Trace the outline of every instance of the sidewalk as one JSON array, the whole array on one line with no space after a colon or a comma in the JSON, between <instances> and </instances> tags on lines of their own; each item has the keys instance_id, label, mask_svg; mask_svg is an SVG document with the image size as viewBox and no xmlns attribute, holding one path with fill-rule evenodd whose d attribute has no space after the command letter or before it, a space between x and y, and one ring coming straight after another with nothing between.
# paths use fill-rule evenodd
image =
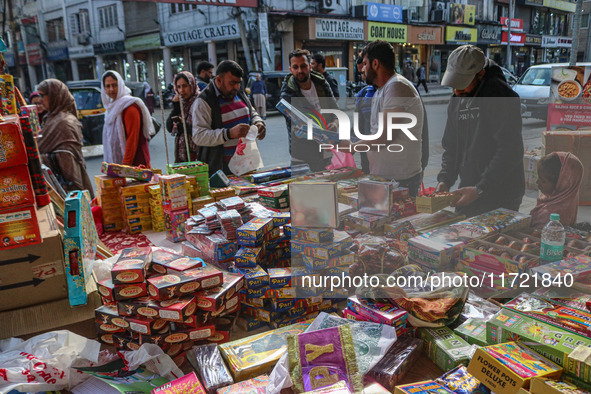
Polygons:
<instances>
[{"instance_id":1,"label":"sidewalk","mask_svg":"<svg viewBox=\"0 0 591 394\"><path fill-rule=\"evenodd\" d=\"M433 105L442 104L446 104L449 102L449 98L454 94L451 88L443 86L438 83L427 83L427 86L430 92L426 93L422 84L418 89L424 103Z\"/></svg>"}]
</instances>

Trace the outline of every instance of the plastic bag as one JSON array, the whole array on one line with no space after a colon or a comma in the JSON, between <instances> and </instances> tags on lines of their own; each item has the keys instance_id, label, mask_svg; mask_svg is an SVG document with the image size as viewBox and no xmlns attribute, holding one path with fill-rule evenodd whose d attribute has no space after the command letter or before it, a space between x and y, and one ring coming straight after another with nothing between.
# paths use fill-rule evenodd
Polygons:
<instances>
[{"instance_id":1,"label":"plastic bag","mask_svg":"<svg viewBox=\"0 0 591 394\"><path fill-rule=\"evenodd\" d=\"M185 374L179 369L170 356L167 355L158 345L152 344L143 344L137 351L129 351L119 352L126 365L127 369L132 370L137 370L142 364L147 370L173 381L181 377Z\"/></svg>"},{"instance_id":2,"label":"plastic bag","mask_svg":"<svg viewBox=\"0 0 591 394\"><path fill-rule=\"evenodd\" d=\"M56 390L69 389L79 383L84 376L71 368L75 362L78 367L82 364L88 365L98 362L100 343L75 334L65 330L45 333L5 349L0 355L0 394L5 394L13 390L27 392L52 391Z\"/></svg>"},{"instance_id":3,"label":"plastic bag","mask_svg":"<svg viewBox=\"0 0 591 394\"><path fill-rule=\"evenodd\" d=\"M232 173L238 176L263 167L263 163L257 144L256 140L250 140L246 138L241 138L236 148L236 150L229 163L229 168Z\"/></svg>"},{"instance_id":4,"label":"plastic bag","mask_svg":"<svg viewBox=\"0 0 591 394\"><path fill-rule=\"evenodd\" d=\"M326 168L329 170L339 169L345 167L356 168L356 164L352 153L346 152L342 152L332 149L331 150L333 154L331 160L331 164Z\"/></svg>"}]
</instances>

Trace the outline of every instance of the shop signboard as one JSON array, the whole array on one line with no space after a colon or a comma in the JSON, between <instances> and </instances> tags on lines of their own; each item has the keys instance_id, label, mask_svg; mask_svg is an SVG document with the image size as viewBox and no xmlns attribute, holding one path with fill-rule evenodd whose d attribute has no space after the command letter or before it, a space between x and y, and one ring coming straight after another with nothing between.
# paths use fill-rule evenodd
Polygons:
<instances>
[{"instance_id":1,"label":"shop signboard","mask_svg":"<svg viewBox=\"0 0 591 394\"><path fill-rule=\"evenodd\" d=\"M557 66L552 68L548 114L547 130L588 130L591 126L591 67L577 66Z\"/></svg>"},{"instance_id":2,"label":"shop signboard","mask_svg":"<svg viewBox=\"0 0 591 394\"><path fill-rule=\"evenodd\" d=\"M568 48L572 47L572 38L568 37L552 36L542 36L542 47L547 48Z\"/></svg>"},{"instance_id":3,"label":"shop signboard","mask_svg":"<svg viewBox=\"0 0 591 394\"><path fill-rule=\"evenodd\" d=\"M40 45L37 43L33 43L35 44L26 44L27 63L32 66L42 65L42 57Z\"/></svg>"},{"instance_id":4,"label":"shop signboard","mask_svg":"<svg viewBox=\"0 0 591 394\"><path fill-rule=\"evenodd\" d=\"M474 25L475 23L476 5L468 5L462 4L452 3L450 7L449 16L449 24L465 24Z\"/></svg>"},{"instance_id":5,"label":"shop signboard","mask_svg":"<svg viewBox=\"0 0 591 394\"><path fill-rule=\"evenodd\" d=\"M515 33L511 32L511 45L514 46L524 46L525 44L526 33ZM503 44L507 44L508 32L504 31L503 33L502 31L502 42Z\"/></svg>"},{"instance_id":6,"label":"shop signboard","mask_svg":"<svg viewBox=\"0 0 591 394\"><path fill-rule=\"evenodd\" d=\"M535 46L541 46L542 44L542 36L538 36L534 35L526 34L525 43L526 45Z\"/></svg>"},{"instance_id":7,"label":"shop signboard","mask_svg":"<svg viewBox=\"0 0 591 394\"><path fill-rule=\"evenodd\" d=\"M69 50L69 55L71 59L84 58L89 57L93 57L94 55L94 49L92 45L87 45L89 46L84 46L70 47Z\"/></svg>"},{"instance_id":8,"label":"shop signboard","mask_svg":"<svg viewBox=\"0 0 591 394\"><path fill-rule=\"evenodd\" d=\"M544 0L526 0L522 2L525 5L541 7L544 5Z\"/></svg>"},{"instance_id":9,"label":"shop signboard","mask_svg":"<svg viewBox=\"0 0 591 394\"><path fill-rule=\"evenodd\" d=\"M93 47L95 55L106 55L120 53L125 52L125 45L124 41L113 41L113 42L94 44Z\"/></svg>"},{"instance_id":10,"label":"shop signboard","mask_svg":"<svg viewBox=\"0 0 591 394\"><path fill-rule=\"evenodd\" d=\"M152 49L159 49L161 45L160 33L154 33L128 38L125 42L125 47L127 51L133 52Z\"/></svg>"},{"instance_id":11,"label":"shop signboard","mask_svg":"<svg viewBox=\"0 0 591 394\"><path fill-rule=\"evenodd\" d=\"M402 23L403 7L398 5L383 4L379 3L371 2L366 2L367 10L367 21L389 22L393 22Z\"/></svg>"},{"instance_id":12,"label":"shop signboard","mask_svg":"<svg viewBox=\"0 0 591 394\"><path fill-rule=\"evenodd\" d=\"M226 6L241 7L256 8L258 5L258 0L131 0L134 1L138 1L160 3L168 3L195 4L199 6Z\"/></svg>"},{"instance_id":13,"label":"shop signboard","mask_svg":"<svg viewBox=\"0 0 591 394\"><path fill-rule=\"evenodd\" d=\"M234 39L240 38L240 33L238 24L236 21L218 25L212 25L200 27L196 27L192 29L186 29L178 31L163 32L163 38L165 46L177 46L187 44L209 41L214 41Z\"/></svg>"},{"instance_id":14,"label":"shop signboard","mask_svg":"<svg viewBox=\"0 0 591 394\"><path fill-rule=\"evenodd\" d=\"M355 21L339 19L332 19L316 18L315 23L315 35L316 39L346 40L364 41L364 23L361 21Z\"/></svg>"},{"instance_id":15,"label":"shop signboard","mask_svg":"<svg viewBox=\"0 0 591 394\"><path fill-rule=\"evenodd\" d=\"M68 60L68 43L64 40L65 41L51 42L47 44L48 54L48 61L57 61Z\"/></svg>"},{"instance_id":16,"label":"shop signboard","mask_svg":"<svg viewBox=\"0 0 591 394\"><path fill-rule=\"evenodd\" d=\"M575 12L576 8L576 4L574 3L569 2L560 0L543 0L543 6L545 7L552 8L564 11L571 12Z\"/></svg>"},{"instance_id":17,"label":"shop signboard","mask_svg":"<svg viewBox=\"0 0 591 394\"><path fill-rule=\"evenodd\" d=\"M388 23L368 22L368 41L382 40L394 43L407 43L407 34L408 30L406 25Z\"/></svg>"},{"instance_id":18,"label":"shop signboard","mask_svg":"<svg viewBox=\"0 0 591 394\"><path fill-rule=\"evenodd\" d=\"M449 44L455 44L460 45L477 43L478 35L478 30L475 28L460 27L446 26L446 42Z\"/></svg>"},{"instance_id":19,"label":"shop signboard","mask_svg":"<svg viewBox=\"0 0 591 394\"><path fill-rule=\"evenodd\" d=\"M500 44L501 40L501 26L495 25L477 25L478 33L478 44Z\"/></svg>"},{"instance_id":20,"label":"shop signboard","mask_svg":"<svg viewBox=\"0 0 591 394\"><path fill-rule=\"evenodd\" d=\"M438 26L418 26L408 25L408 42L412 44L421 44L438 45L443 44L443 28Z\"/></svg>"},{"instance_id":21,"label":"shop signboard","mask_svg":"<svg viewBox=\"0 0 591 394\"><path fill-rule=\"evenodd\" d=\"M511 19L511 28L512 32L522 32L523 30L523 19ZM500 20L502 26L502 30L504 31L508 30L508 22L509 18L505 17L501 17Z\"/></svg>"}]
</instances>

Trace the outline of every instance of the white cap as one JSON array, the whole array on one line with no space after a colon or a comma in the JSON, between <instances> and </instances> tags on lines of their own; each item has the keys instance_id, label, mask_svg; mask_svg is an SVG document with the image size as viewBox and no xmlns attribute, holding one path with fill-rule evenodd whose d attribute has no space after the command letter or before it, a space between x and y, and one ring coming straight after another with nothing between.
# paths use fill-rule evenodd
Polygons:
<instances>
[{"instance_id":1,"label":"white cap","mask_svg":"<svg viewBox=\"0 0 591 394\"><path fill-rule=\"evenodd\" d=\"M484 68L486 60L484 53L478 47L471 45L463 45L454 50L449 56L445 73L442 79L441 85L448 86L458 90L462 90L467 88L478 73Z\"/></svg>"}]
</instances>

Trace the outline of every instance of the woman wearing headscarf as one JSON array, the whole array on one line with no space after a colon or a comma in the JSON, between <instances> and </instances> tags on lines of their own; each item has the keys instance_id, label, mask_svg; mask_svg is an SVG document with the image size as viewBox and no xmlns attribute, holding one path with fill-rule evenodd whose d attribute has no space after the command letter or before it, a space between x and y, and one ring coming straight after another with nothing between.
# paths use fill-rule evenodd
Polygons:
<instances>
[{"instance_id":1,"label":"woman wearing headscarf","mask_svg":"<svg viewBox=\"0 0 591 394\"><path fill-rule=\"evenodd\" d=\"M34 91L30 96L30 103L36 105L38 118L40 123L42 123L47 113L47 110L43 104L43 101L38 91Z\"/></svg>"},{"instance_id":2,"label":"woman wearing headscarf","mask_svg":"<svg viewBox=\"0 0 591 394\"><path fill-rule=\"evenodd\" d=\"M191 107L199 93L199 89L193 75L187 71L181 71L174 77L174 86L176 93L173 99L173 108L166 122L166 127L169 132L176 136L175 141L175 163L193 161L197 161L197 145L193 142L192 135L192 116ZM181 100L182 103L187 133L189 138L189 145L190 155L187 155L187 149L185 139L184 129L181 117Z\"/></svg>"},{"instance_id":3,"label":"woman wearing headscarf","mask_svg":"<svg viewBox=\"0 0 591 394\"><path fill-rule=\"evenodd\" d=\"M560 214L560 222L564 225L572 225L576 223L579 201L579 192L583 176L584 169L582 163L576 156L569 152L554 152L543 157L538 164L538 179L537 183L540 193L538 198L536 207L531 211L531 227L544 227L550 220L550 214L555 213Z\"/></svg>"},{"instance_id":4,"label":"woman wearing headscarf","mask_svg":"<svg viewBox=\"0 0 591 394\"><path fill-rule=\"evenodd\" d=\"M123 78L115 71L108 71L103 74L101 84L101 96L104 108L106 109L103 133L104 161L110 163L124 164L125 165L150 167L149 139L153 129L152 119L146 106L140 98L132 96L130 89L126 87Z\"/></svg>"},{"instance_id":5,"label":"woman wearing headscarf","mask_svg":"<svg viewBox=\"0 0 591 394\"><path fill-rule=\"evenodd\" d=\"M80 190L88 190L94 199L93 187L86 171L86 166L82 151L82 126L78 120L75 100L64 83L56 79L48 79L41 82L38 91L47 113L42 124L42 134L38 141L38 147L42 162L49 167L59 180L65 191Z\"/></svg>"}]
</instances>

